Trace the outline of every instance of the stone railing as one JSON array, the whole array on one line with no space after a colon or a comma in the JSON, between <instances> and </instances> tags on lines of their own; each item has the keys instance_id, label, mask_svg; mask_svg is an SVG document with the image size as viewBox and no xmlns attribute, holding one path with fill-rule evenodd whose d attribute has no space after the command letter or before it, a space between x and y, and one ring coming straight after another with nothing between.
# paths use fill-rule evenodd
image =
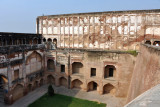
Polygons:
<instances>
[{"instance_id":1,"label":"stone railing","mask_svg":"<svg viewBox=\"0 0 160 107\"><path fill-rule=\"evenodd\" d=\"M14 84L23 82L23 80L25 78L18 78L14 80L13 79L12 84Z\"/></svg>"},{"instance_id":2,"label":"stone railing","mask_svg":"<svg viewBox=\"0 0 160 107\"><path fill-rule=\"evenodd\" d=\"M23 59L16 59L18 60L14 60L10 62L11 67L12 66L20 64L22 64ZM0 68L5 67L7 67L8 63L7 65L8 62L7 61L5 62L1 62L0 64Z\"/></svg>"},{"instance_id":3,"label":"stone railing","mask_svg":"<svg viewBox=\"0 0 160 107\"><path fill-rule=\"evenodd\" d=\"M1 46L0 49L0 53L5 54L16 52L26 51L33 50L41 49L45 49L45 45L43 44L39 44L31 45L26 44L22 45L15 45L5 46Z\"/></svg>"},{"instance_id":4,"label":"stone railing","mask_svg":"<svg viewBox=\"0 0 160 107\"><path fill-rule=\"evenodd\" d=\"M43 77L44 73L44 72L45 71L42 70L29 74L26 76L29 82L34 81L34 80L39 78L42 77Z\"/></svg>"}]
</instances>

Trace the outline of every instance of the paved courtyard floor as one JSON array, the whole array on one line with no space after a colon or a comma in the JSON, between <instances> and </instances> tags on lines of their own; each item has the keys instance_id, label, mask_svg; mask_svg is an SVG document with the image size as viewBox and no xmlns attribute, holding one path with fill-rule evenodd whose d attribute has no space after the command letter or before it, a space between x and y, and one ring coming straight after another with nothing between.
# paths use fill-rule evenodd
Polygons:
<instances>
[{"instance_id":1,"label":"paved courtyard floor","mask_svg":"<svg viewBox=\"0 0 160 107\"><path fill-rule=\"evenodd\" d=\"M88 100L100 102L108 104L107 105L107 107L122 107L124 105L125 101L125 99L123 98L116 98L113 96L109 94L104 95L100 95L96 92L92 91L90 92L86 92L76 89L68 89L64 87L60 86L62 87L57 87L53 86L55 91L55 93L61 94L69 96L71 96L82 99L86 99ZM22 98L18 100L13 104L9 106L10 105L2 105L1 103L0 107L27 107L28 105L36 100L47 92L48 85L45 85L29 93L25 96Z\"/></svg>"}]
</instances>

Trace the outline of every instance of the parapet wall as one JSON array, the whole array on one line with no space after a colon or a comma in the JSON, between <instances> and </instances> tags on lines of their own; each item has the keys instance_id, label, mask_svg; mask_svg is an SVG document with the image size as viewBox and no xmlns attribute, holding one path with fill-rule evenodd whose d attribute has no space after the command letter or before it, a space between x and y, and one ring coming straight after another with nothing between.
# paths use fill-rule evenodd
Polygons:
<instances>
[{"instance_id":1,"label":"parapet wall","mask_svg":"<svg viewBox=\"0 0 160 107\"><path fill-rule=\"evenodd\" d=\"M127 101L128 102L132 100L138 96L139 95L153 87L160 83L160 51L160 47L150 46L152 45L148 45L144 44L146 45L141 45L140 49L140 53L138 54L135 66L132 77L129 91Z\"/></svg>"}]
</instances>

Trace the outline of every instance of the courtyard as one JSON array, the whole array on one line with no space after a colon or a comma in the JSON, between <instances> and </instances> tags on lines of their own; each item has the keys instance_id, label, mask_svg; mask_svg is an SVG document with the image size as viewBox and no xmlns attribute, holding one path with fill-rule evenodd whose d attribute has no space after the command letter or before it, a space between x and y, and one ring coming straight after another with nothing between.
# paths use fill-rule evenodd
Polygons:
<instances>
[{"instance_id":1,"label":"courtyard","mask_svg":"<svg viewBox=\"0 0 160 107\"><path fill-rule=\"evenodd\" d=\"M117 98L109 94L101 95L98 93L94 91L85 92L77 89L68 89L62 86L60 87L56 87L53 85L54 90L56 94L62 94L60 95L70 96L76 98L82 99L85 100L94 101L99 103L103 103L107 104L107 107L117 107L117 105L119 105L118 107L123 107L124 104L126 99L124 98ZM31 104L38 99L44 95L47 91L47 89L48 85L44 85L40 87L29 93L25 96L15 102L11 105L5 106L1 105L1 107L28 107L29 104Z\"/></svg>"},{"instance_id":2,"label":"courtyard","mask_svg":"<svg viewBox=\"0 0 160 107\"><path fill-rule=\"evenodd\" d=\"M106 104L93 101L83 100L81 99L68 96L60 95L61 94L56 94L53 96L52 97L47 95L46 93L45 95L41 97L37 100L28 106L29 107L54 107L52 106L61 107L106 107Z\"/></svg>"}]
</instances>

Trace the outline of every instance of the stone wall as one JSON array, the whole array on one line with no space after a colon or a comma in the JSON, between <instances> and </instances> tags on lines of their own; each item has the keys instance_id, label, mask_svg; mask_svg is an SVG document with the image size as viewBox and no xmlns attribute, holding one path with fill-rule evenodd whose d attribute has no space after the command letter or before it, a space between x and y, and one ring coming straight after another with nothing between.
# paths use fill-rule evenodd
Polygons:
<instances>
[{"instance_id":1,"label":"stone wall","mask_svg":"<svg viewBox=\"0 0 160 107\"><path fill-rule=\"evenodd\" d=\"M52 59L55 63L55 70L50 70L46 69L45 76L46 74L46 79L51 74L55 81L54 83L56 86L65 85L61 83L64 81L66 84L66 80L67 82L67 87L72 88L76 87L81 89L85 91L89 91L94 90L94 84L98 84L95 87L98 93L101 94L110 93L117 97L124 97L124 99L127 95L128 90L134 66L134 64L136 57L126 53L122 53L105 51L92 51L86 50L84 51L76 49L75 51L69 49L67 50L56 49L58 50L52 51L50 50L46 55L46 59L47 61ZM104 74L107 66L114 66L114 72L112 76L105 77ZM61 65L65 65L65 72L61 72ZM94 76L91 75L91 71L92 67L96 72ZM60 79L63 77L66 79L62 81Z\"/></svg>"},{"instance_id":2,"label":"stone wall","mask_svg":"<svg viewBox=\"0 0 160 107\"><path fill-rule=\"evenodd\" d=\"M132 100L139 95L153 87L160 83L160 51L159 52L160 48L159 47L148 45L141 45L140 51L137 58L135 65L135 67L133 73L130 87L127 100L128 102Z\"/></svg>"},{"instance_id":3,"label":"stone wall","mask_svg":"<svg viewBox=\"0 0 160 107\"><path fill-rule=\"evenodd\" d=\"M42 34L46 40L50 39L52 42L55 38L57 41L57 46L59 47L76 48L96 48L120 50L138 50L139 48L139 42L141 42L146 38L150 38L154 37L155 38L160 36L160 10L138 10L134 11L121 11L101 12L89 13L69 14L59 15L41 16L37 18L37 33Z\"/></svg>"}]
</instances>

